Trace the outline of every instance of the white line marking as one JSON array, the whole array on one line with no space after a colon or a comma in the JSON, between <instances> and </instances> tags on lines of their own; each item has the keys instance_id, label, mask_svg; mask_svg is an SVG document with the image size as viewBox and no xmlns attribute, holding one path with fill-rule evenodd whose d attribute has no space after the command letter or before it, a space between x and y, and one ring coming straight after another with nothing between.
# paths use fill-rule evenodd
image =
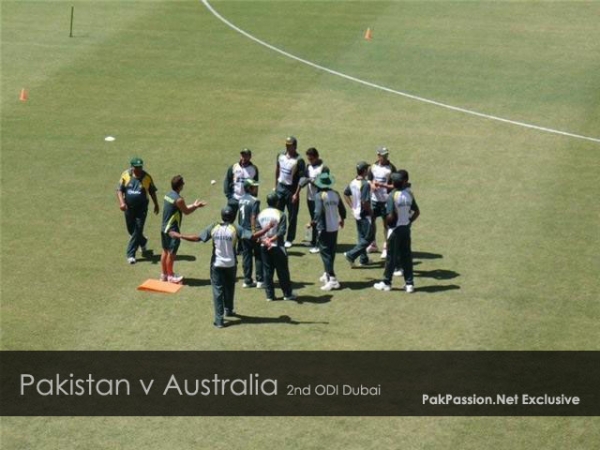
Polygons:
<instances>
[{"instance_id":1,"label":"white line marking","mask_svg":"<svg viewBox=\"0 0 600 450\"><path fill-rule=\"evenodd\" d=\"M370 82L336 71L304 59L287 52L259 39L235 25L225 18L211 6L208 0L201 0L204 5L213 15L230 28L259 44L282 55L314 68L345 79L373 88L404 97L459 112L487 119L506 123L522 127L541 131L595 142L600 143L600 138L596 138L575 134L568 132L526 123L512 120L467 109L443 103L396 90Z\"/></svg>"}]
</instances>

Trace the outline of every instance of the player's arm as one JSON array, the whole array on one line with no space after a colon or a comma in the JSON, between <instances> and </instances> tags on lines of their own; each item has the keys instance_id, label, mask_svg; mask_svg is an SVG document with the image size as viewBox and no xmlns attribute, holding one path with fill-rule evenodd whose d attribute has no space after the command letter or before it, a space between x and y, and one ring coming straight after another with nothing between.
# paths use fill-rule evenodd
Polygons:
<instances>
[{"instance_id":1,"label":"player's arm","mask_svg":"<svg viewBox=\"0 0 600 450\"><path fill-rule=\"evenodd\" d=\"M148 175L150 178L149 193L154 205L154 214L158 214L160 210L158 202L156 195L157 189L154 183L152 178Z\"/></svg>"},{"instance_id":2,"label":"player's arm","mask_svg":"<svg viewBox=\"0 0 600 450\"><path fill-rule=\"evenodd\" d=\"M395 208L394 199L394 195L395 191L393 191L389 196L386 203L386 222L388 226L393 227L397 222L397 216Z\"/></svg>"},{"instance_id":3,"label":"player's arm","mask_svg":"<svg viewBox=\"0 0 600 450\"><path fill-rule=\"evenodd\" d=\"M183 214L188 215L192 213L197 209L205 206L206 202L198 200L198 199L194 201L195 202L190 205L186 205L184 199L181 197L177 199L175 203L178 208Z\"/></svg>"},{"instance_id":4,"label":"player's arm","mask_svg":"<svg viewBox=\"0 0 600 450\"><path fill-rule=\"evenodd\" d=\"M227 172L224 180L223 189L225 195L229 200L233 194L233 166L234 165L230 166Z\"/></svg>"},{"instance_id":5,"label":"player's arm","mask_svg":"<svg viewBox=\"0 0 600 450\"><path fill-rule=\"evenodd\" d=\"M364 211L365 217L372 217L373 214L371 206L370 197L371 188L369 183L364 183L360 190L361 196L361 210Z\"/></svg>"},{"instance_id":6,"label":"player's arm","mask_svg":"<svg viewBox=\"0 0 600 450\"><path fill-rule=\"evenodd\" d=\"M417 219L420 215L420 211L416 201L413 196L413 201L411 205L411 209L412 213L409 219L410 223L412 223L417 220Z\"/></svg>"},{"instance_id":7,"label":"player's arm","mask_svg":"<svg viewBox=\"0 0 600 450\"><path fill-rule=\"evenodd\" d=\"M315 226L321 222L322 221L323 211L323 202L320 194L319 194L315 196L315 207L314 218L312 222L313 226Z\"/></svg>"},{"instance_id":8,"label":"player's arm","mask_svg":"<svg viewBox=\"0 0 600 450\"><path fill-rule=\"evenodd\" d=\"M275 178L275 182L274 191L277 187L277 185L280 172L279 155L278 155L276 163Z\"/></svg>"},{"instance_id":9,"label":"player's arm","mask_svg":"<svg viewBox=\"0 0 600 450\"><path fill-rule=\"evenodd\" d=\"M341 228L343 228L347 215L347 211L342 201L338 201L338 213L340 217L340 221L339 224Z\"/></svg>"},{"instance_id":10,"label":"player's arm","mask_svg":"<svg viewBox=\"0 0 600 450\"><path fill-rule=\"evenodd\" d=\"M176 231L171 231L168 233L170 237L177 239L181 239L193 242L197 242L201 240L199 235L191 234L182 234Z\"/></svg>"},{"instance_id":11,"label":"player's arm","mask_svg":"<svg viewBox=\"0 0 600 450\"><path fill-rule=\"evenodd\" d=\"M352 201L351 197L352 193L349 185L348 185L343 192L343 194L344 200L350 209L352 209Z\"/></svg>"},{"instance_id":12,"label":"player's arm","mask_svg":"<svg viewBox=\"0 0 600 450\"><path fill-rule=\"evenodd\" d=\"M125 211L127 210L127 206L125 202L124 196L125 184L125 180L122 175L118 185L116 193L118 201L119 201L119 207L121 211Z\"/></svg>"}]
</instances>

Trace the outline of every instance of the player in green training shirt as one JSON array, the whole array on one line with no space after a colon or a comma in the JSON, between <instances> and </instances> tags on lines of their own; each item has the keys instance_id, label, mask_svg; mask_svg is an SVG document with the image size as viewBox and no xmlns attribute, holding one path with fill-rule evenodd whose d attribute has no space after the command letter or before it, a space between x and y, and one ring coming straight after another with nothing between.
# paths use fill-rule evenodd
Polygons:
<instances>
[{"instance_id":1,"label":"player in green training shirt","mask_svg":"<svg viewBox=\"0 0 600 450\"><path fill-rule=\"evenodd\" d=\"M242 287L246 288L255 286L259 288L263 287L263 267L260 249L260 245L256 240L250 239L241 239L242 262L244 278ZM238 224L242 229L253 232L256 230L256 218L260 211L260 201L256 198L258 187L258 182L253 179L246 179L243 185L244 193L239 199L239 203ZM252 280L253 265L253 258L256 264L256 284Z\"/></svg>"}]
</instances>

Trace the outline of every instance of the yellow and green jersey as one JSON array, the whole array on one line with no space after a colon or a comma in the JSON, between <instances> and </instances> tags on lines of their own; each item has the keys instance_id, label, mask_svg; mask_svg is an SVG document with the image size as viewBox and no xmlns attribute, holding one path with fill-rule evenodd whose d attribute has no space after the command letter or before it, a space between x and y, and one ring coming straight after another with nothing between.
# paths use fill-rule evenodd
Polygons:
<instances>
[{"instance_id":1,"label":"yellow and green jersey","mask_svg":"<svg viewBox=\"0 0 600 450\"><path fill-rule=\"evenodd\" d=\"M132 209L147 209L149 202L148 196L155 193L157 189L154 184L152 177L143 170L140 178L136 178L131 168L122 173L118 188L123 194L126 205Z\"/></svg>"},{"instance_id":2,"label":"yellow and green jersey","mask_svg":"<svg viewBox=\"0 0 600 450\"><path fill-rule=\"evenodd\" d=\"M199 234L199 238L202 242L206 242L211 239L213 240L213 252L211 262L215 267L228 268L233 267L237 264L236 255L237 239L249 239L253 236L251 231L243 229L237 225L229 223L216 223L210 225Z\"/></svg>"}]
</instances>

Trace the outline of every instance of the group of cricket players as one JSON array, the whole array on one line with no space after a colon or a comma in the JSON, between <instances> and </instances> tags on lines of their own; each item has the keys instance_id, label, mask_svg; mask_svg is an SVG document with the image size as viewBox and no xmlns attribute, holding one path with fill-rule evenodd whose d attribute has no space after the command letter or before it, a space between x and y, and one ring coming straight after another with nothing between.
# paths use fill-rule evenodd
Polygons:
<instances>
[{"instance_id":1,"label":"group of cricket players","mask_svg":"<svg viewBox=\"0 0 600 450\"><path fill-rule=\"evenodd\" d=\"M404 276L406 293L414 292L410 226L419 217L419 209L411 189L408 171L398 169L390 162L388 148L377 148L377 160L372 164L363 161L356 163L356 176L341 194L334 189L335 179L315 148L306 149L306 163L297 150L298 142L292 135L285 140L286 149L277 156L274 188L266 197L266 208L261 209L258 197L259 170L252 162L252 151L246 148L240 152L240 159L227 170L223 186L227 204L221 211L221 220L208 226L198 234L182 234L181 229L182 217L204 206L205 202L198 200L188 205L180 194L185 183L180 174L171 180L171 191L164 196L163 217L161 231L161 282L181 283L184 278L174 273L174 263L181 240L206 242L212 240L213 248L210 269L215 314L214 326L221 329L227 325L225 318L235 316L234 301L238 254L242 256L243 288L264 288L267 301L275 300L274 277L276 273L284 300L297 300L297 294L293 291L287 250L293 246L296 236L301 189L305 189L310 220L306 227L306 243L311 254L320 255L324 269L320 279L323 292L342 288L334 269L339 229L344 227L347 216L346 204L355 220L358 238L356 245L343 255L351 267L369 265L369 254L379 252L376 240L377 219L381 218L384 240L380 257L385 260L384 278L373 286L376 290L391 291L393 276ZM150 197L154 203L154 213L159 212L154 183L150 175L143 170L143 160L134 158L129 169L122 174L117 192L120 208L124 212L130 239L127 249L127 262L134 264L137 249L147 252L143 229Z\"/></svg>"}]
</instances>

